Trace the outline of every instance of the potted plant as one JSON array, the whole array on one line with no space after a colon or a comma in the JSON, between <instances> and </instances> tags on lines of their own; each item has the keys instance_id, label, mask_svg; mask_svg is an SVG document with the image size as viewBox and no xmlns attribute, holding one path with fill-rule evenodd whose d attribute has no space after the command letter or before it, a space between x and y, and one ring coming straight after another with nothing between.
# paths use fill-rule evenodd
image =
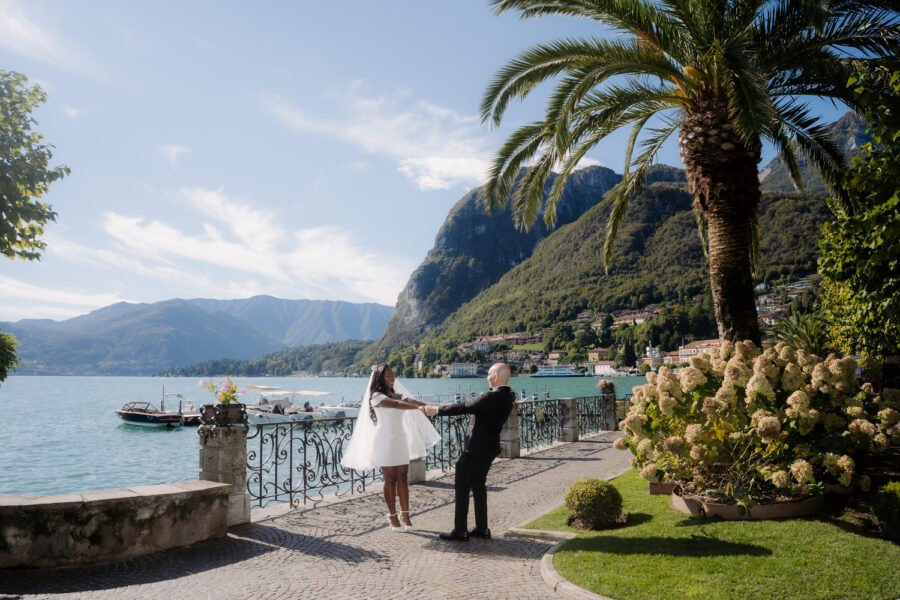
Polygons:
<instances>
[{"instance_id":1,"label":"potted plant","mask_svg":"<svg viewBox=\"0 0 900 600\"><path fill-rule=\"evenodd\" d=\"M215 396L218 403L201 406L201 424L218 426L247 423L246 406L238 401L240 393L237 386L229 376L220 386L211 381L204 384Z\"/></svg>"}]
</instances>

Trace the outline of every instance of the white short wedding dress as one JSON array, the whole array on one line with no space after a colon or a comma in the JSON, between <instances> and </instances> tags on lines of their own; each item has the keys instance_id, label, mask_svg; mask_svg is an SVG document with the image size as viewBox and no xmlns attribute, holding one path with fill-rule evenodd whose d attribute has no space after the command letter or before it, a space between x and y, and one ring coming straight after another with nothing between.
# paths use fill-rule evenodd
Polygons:
<instances>
[{"instance_id":1,"label":"white short wedding dress","mask_svg":"<svg viewBox=\"0 0 900 600\"><path fill-rule=\"evenodd\" d=\"M424 457L429 449L440 441L440 436L426 416L418 410L408 410L393 408L382 408L378 406L388 397L380 393L376 393L363 401L355 424L353 434L341 461L344 467L360 470L367 470L377 467L398 466L407 465L412 460ZM369 412L370 401L377 419L377 423L372 422ZM407 396L403 391L397 389L395 384L395 390Z\"/></svg>"}]
</instances>

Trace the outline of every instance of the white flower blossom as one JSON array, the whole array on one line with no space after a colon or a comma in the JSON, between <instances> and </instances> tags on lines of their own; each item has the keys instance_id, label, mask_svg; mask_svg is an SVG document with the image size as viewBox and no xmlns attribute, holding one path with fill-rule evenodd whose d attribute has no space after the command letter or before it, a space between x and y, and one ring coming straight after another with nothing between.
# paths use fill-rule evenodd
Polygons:
<instances>
[{"instance_id":1,"label":"white flower blossom","mask_svg":"<svg viewBox=\"0 0 900 600\"><path fill-rule=\"evenodd\" d=\"M796 482L800 484L804 484L813 481L813 469L811 464L805 460L799 459L790 465L790 471Z\"/></svg>"}]
</instances>

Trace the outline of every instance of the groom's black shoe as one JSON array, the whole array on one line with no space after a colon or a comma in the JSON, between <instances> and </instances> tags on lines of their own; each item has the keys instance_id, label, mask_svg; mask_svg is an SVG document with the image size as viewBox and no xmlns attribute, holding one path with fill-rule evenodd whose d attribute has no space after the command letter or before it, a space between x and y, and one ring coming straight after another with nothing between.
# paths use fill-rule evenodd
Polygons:
<instances>
[{"instance_id":1,"label":"groom's black shoe","mask_svg":"<svg viewBox=\"0 0 900 600\"><path fill-rule=\"evenodd\" d=\"M482 539L489 540L491 539L491 533L490 529L479 529L475 528L468 532L468 536Z\"/></svg>"},{"instance_id":2,"label":"groom's black shoe","mask_svg":"<svg viewBox=\"0 0 900 600\"><path fill-rule=\"evenodd\" d=\"M440 533L439 536L441 539L449 541L469 541L469 536L468 532L464 531L461 532L454 530L448 533Z\"/></svg>"}]
</instances>

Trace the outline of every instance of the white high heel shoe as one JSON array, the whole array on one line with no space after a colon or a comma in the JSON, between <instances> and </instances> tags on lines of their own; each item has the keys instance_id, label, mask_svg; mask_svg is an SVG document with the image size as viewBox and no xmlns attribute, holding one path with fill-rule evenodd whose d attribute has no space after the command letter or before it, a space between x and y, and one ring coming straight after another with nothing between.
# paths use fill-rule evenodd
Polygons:
<instances>
[{"instance_id":1,"label":"white high heel shoe","mask_svg":"<svg viewBox=\"0 0 900 600\"><path fill-rule=\"evenodd\" d=\"M404 529L406 531L414 531L419 529L414 525L410 523L411 524L405 524L401 519L401 525ZM404 511L402 510L398 512L401 514L405 514L409 515L409 511ZM407 516L407 520L409 520L409 516Z\"/></svg>"},{"instance_id":2,"label":"white high heel shoe","mask_svg":"<svg viewBox=\"0 0 900 600\"><path fill-rule=\"evenodd\" d=\"M399 519L396 513L391 514L387 514L387 518L389 522L389 527L392 532L402 532L406 530L401 522L401 526L394 526L391 520L393 518L398 518L399 523Z\"/></svg>"}]
</instances>

